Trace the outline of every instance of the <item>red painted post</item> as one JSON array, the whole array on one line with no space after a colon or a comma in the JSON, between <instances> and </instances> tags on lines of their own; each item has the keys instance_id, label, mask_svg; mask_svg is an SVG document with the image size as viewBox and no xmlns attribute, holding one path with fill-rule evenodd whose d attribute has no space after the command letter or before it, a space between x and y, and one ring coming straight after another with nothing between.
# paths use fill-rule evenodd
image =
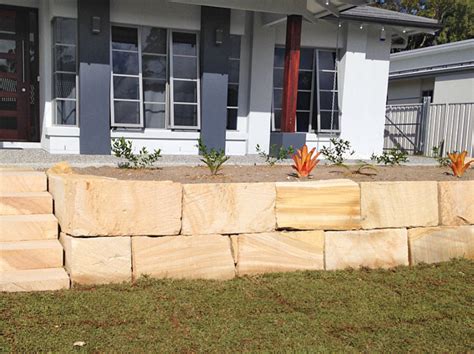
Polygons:
<instances>
[{"instance_id":1,"label":"red painted post","mask_svg":"<svg viewBox=\"0 0 474 354\"><path fill-rule=\"evenodd\" d=\"M298 85L300 58L301 35L302 23L302 16L296 15L289 15L287 19L286 46L285 51L285 59L283 93L281 131L284 132L295 132L296 128L296 115L297 101Z\"/></svg>"}]
</instances>

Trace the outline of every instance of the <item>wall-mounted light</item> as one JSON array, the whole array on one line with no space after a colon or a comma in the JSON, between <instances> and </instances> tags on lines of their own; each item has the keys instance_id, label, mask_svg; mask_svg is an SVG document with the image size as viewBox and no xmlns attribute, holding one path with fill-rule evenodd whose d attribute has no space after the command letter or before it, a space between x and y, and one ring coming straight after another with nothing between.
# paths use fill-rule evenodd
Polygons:
<instances>
[{"instance_id":1,"label":"wall-mounted light","mask_svg":"<svg viewBox=\"0 0 474 354\"><path fill-rule=\"evenodd\" d=\"M216 46L219 46L223 44L224 33L223 29L216 29L215 36L215 42Z\"/></svg>"},{"instance_id":2,"label":"wall-mounted light","mask_svg":"<svg viewBox=\"0 0 474 354\"><path fill-rule=\"evenodd\" d=\"M100 34L101 30L101 18L97 16L93 16L92 18L91 25L91 30L93 34Z\"/></svg>"},{"instance_id":3,"label":"wall-mounted light","mask_svg":"<svg viewBox=\"0 0 474 354\"><path fill-rule=\"evenodd\" d=\"M361 25L360 23L360 27L358 27L362 30L364 28L362 23Z\"/></svg>"},{"instance_id":4,"label":"wall-mounted light","mask_svg":"<svg viewBox=\"0 0 474 354\"><path fill-rule=\"evenodd\" d=\"M385 28L382 26L380 34L380 41L385 41L386 39L386 35Z\"/></svg>"},{"instance_id":5,"label":"wall-mounted light","mask_svg":"<svg viewBox=\"0 0 474 354\"><path fill-rule=\"evenodd\" d=\"M329 0L326 0L325 3L326 6L329 6L330 2Z\"/></svg>"}]
</instances>

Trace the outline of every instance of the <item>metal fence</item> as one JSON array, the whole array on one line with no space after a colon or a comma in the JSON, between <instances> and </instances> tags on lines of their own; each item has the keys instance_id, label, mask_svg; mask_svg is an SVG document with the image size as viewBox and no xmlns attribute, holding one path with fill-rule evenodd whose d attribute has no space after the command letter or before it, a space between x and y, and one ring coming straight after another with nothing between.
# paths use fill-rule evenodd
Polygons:
<instances>
[{"instance_id":1,"label":"metal fence","mask_svg":"<svg viewBox=\"0 0 474 354\"><path fill-rule=\"evenodd\" d=\"M433 147L440 147L444 156L447 152L467 150L472 157L474 153L474 103L432 104L426 98L423 103L419 104L391 105L387 106L384 140L384 149L398 148L412 154L421 154L431 157Z\"/></svg>"}]
</instances>

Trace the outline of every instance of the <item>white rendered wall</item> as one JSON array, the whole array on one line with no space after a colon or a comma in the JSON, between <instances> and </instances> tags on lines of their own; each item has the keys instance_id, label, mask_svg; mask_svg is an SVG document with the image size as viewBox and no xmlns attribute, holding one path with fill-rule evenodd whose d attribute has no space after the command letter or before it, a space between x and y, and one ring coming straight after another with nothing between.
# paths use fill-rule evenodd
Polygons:
<instances>
[{"instance_id":1,"label":"white rendered wall","mask_svg":"<svg viewBox=\"0 0 474 354\"><path fill-rule=\"evenodd\" d=\"M379 41L380 27L365 27L361 30L357 24L347 24L347 40L342 60L340 64L340 80L342 84L340 88L342 117L341 118L341 139L349 140L356 153L353 158L369 158L374 153L378 154L382 152L383 148L385 115L389 65L390 41ZM390 38L389 33L386 38Z\"/></svg>"},{"instance_id":2,"label":"white rendered wall","mask_svg":"<svg viewBox=\"0 0 474 354\"><path fill-rule=\"evenodd\" d=\"M468 71L460 73L440 75L436 77L434 85L434 94L433 103L461 103L474 102L474 71Z\"/></svg>"},{"instance_id":3,"label":"white rendered wall","mask_svg":"<svg viewBox=\"0 0 474 354\"><path fill-rule=\"evenodd\" d=\"M271 120L271 111L273 84L273 72L275 37L275 29L272 27L262 27L261 13L253 13L253 32L252 51L250 75L250 97L248 127L248 137L247 154L256 154L256 146L259 145L264 150L268 152L270 142Z\"/></svg>"}]
</instances>

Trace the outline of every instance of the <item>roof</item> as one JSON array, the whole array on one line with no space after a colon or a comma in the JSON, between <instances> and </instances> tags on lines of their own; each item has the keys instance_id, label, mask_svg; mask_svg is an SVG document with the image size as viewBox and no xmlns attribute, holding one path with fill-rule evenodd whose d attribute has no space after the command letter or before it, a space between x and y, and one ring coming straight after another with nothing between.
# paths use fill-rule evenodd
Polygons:
<instances>
[{"instance_id":1,"label":"roof","mask_svg":"<svg viewBox=\"0 0 474 354\"><path fill-rule=\"evenodd\" d=\"M339 14L341 19L353 20L378 23L390 25L403 26L436 30L442 27L437 20L419 16L383 9L371 6L357 6L343 11Z\"/></svg>"},{"instance_id":2,"label":"roof","mask_svg":"<svg viewBox=\"0 0 474 354\"><path fill-rule=\"evenodd\" d=\"M436 74L451 72L456 72L468 70L474 70L474 39L445 44L395 53L390 56L390 70L389 75L390 79L395 79L411 77L428 76L432 76Z\"/></svg>"}]
</instances>

